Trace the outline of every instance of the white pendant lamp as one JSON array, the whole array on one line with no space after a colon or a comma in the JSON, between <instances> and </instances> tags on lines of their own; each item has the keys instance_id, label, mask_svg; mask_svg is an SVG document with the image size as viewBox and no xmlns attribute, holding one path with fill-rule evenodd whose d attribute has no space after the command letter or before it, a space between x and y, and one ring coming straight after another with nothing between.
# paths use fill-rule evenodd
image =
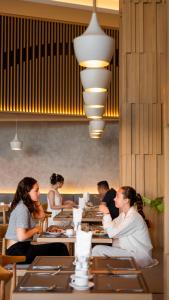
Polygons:
<instances>
[{"instance_id":1,"label":"white pendant lamp","mask_svg":"<svg viewBox=\"0 0 169 300\"><path fill-rule=\"evenodd\" d=\"M101 133L93 133L89 132L89 136L94 139L100 139L101 137Z\"/></svg>"},{"instance_id":2,"label":"white pendant lamp","mask_svg":"<svg viewBox=\"0 0 169 300\"><path fill-rule=\"evenodd\" d=\"M99 92L101 93L94 92L90 93L92 92L83 92L83 97L85 105L92 107L100 107L104 106L107 98L107 92Z\"/></svg>"},{"instance_id":3,"label":"white pendant lamp","mask_svg":"<svg viewBox=\"0 0 169 300\"><path fill-rule=\"evenodd\" d=\"M17 120L16 123L16 131L14 139L10 142L11 151L12 150L22 150L23 148L23 142L21 141L19 141L17 133Z\"/></svg>"},{"instance_id":4,"label":"white pendant lamp","mask_svg":"<svg viewBox=\"0 0 169 300\"><path fill-rule=\"evenodd\" d=\"M81 81L84 89L87 92L106 92L110 82L111 75L111 71L108 70L103 68L93 69L85 69L84 70L80 72Z\"/></svg>"},{"instance_id":5,"label":"white pendant lamp","mask_svg":"<svg viewBox=\"0 0 169 300\"><path fill-rule=\"evenodd\" d=\"M102 107L92 107L85 105L84 108L87 118L94 119L101 119L104 113L105 108L104 106Z\"/></svg>"},{"instance_id":6,"label":"white pendant lamp","mask_svg":"<svg viewBox=\"0 0 169 300\"><path fill-rule=\"evenodd\" d=\"M96 8L96 0L93 0L93 11L91 19L89 25L84 33L80 36L75 38L73 42L75 54L78 61L79 65L84 67L91 68L105 67L108 66L111 60L113 54L114 48L114 42L113 38L106 35L100 26L98 20L97 21Z\"/></svg>"},{"instance_id":7,"label":"white pendant lamp","mask_svg":"<svg viewBox=\"0 0 169 300\"><path fill-rule=\"evenodd\" d=\"M105 125L105 121L101 119L101 120L99 119L97 120L91 120L89 123L89 132L92 133L102 133L104 130Z\"/></svg>"}]
</instances>

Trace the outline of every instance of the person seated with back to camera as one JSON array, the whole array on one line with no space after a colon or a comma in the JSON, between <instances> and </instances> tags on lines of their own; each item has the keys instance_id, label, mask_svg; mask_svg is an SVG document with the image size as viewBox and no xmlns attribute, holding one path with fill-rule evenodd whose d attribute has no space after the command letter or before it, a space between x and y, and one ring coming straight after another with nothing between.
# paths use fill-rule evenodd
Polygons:
<instances>
[{"instance_id":1,"label":"person seated with back to camera","mask_svg":"<svg viewBox=\"0 0 169 300\"><path fill-rule=\"evenodd\" d=\"M101 201L101 205L105 204L109 210L109 212L111 216L112 220L117 217L118 217L119 213L119 209L115 206L114 198L116 197L116 190L112 188L110 190L108 182L105 180L97 183L98 192L100 196Z\"/></svg>"},{"instance_id":2,"label":"person seated with back to camera","mask_svg":"<svg viewBox=\"0 0 169 300\"><path fill-rule=\"evenodd\" d=\"M58 189L62 188L62 187L64 183L64 178L62 175L53 173L50 178L50 181L51 187L48 193L47 198L47 211L52 213L50 218L48 218L48 225L61 225L62 222L57 221L53 221L53 218L61 212L61 209L66 208L71 208L75 206L76 206L74 202L70 200L64 200L58 190Z\"/></svg>"},{"instance_id":3,"label":"person seated with back to camera","mask_svg":"<svg viewBox=\"0 0 169 300\"><path fill-rule=\"evenodd\" d=\"M6 254L13 256L26 256L26 260L27 261L23 262L28 264L32 262L36 256L65 256L69 255L67 248L65 244L59 243L52 243L36 245L31 244L34 235L42 232L42 228L35 224L35 219L40 219L45 216L43 208L39 200L39 186L37 182L34 178L28 177L24 177L19 183L13 200L11 205L9 223L5 238L7 239L7 247Z\"/></svg>"},{"instance_id":4,"label":"person seated with back to camera","mask_svg":"<svg viewBox=\"0 0 169 300\"><path fill-rule=\"evenodd\" d=\"M105 205L100 205L100 211L104 213L103 220L103 226L109 237L113 239L112 246L104 246L100 245L96 246L92 249L92 256L132 256L140 267L145 267L149 265L153 265L158 263L158 260L153 260L152 255L152 245L149 234L147 225L145 221L145 217L143 211L143 204L141 196L131 187L127 186L122 186L124 187L119 188L116 194L115 200L115 204L117 208L119 208L121 212L118 217L112 220L108 209ZM134 206L136 203L137 209Z\"/></svg>"}]
</instances>

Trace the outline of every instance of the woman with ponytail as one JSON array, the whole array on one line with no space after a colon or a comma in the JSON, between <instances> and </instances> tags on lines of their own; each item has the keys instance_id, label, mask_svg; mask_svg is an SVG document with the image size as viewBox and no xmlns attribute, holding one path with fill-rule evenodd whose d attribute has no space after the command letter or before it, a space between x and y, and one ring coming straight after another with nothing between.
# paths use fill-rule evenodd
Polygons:
<instances>
[{"instance_id":1,"label":"woman with ponytail","mask_svg":"<svg viewBox=\"0 0 169 300\"><path fill-rule=\"evenodd\" d=\"M122 186L124 187L119 188L116 194L115 200L115 205L121 212L117 218L112 221L111 217L108 210L104 205L100 207L100 211L104 214L103 219L103 226L110 238L113 238L113 242L112 246L103 246L99 245L94 247L92 253L93 256L102 256L106 255L111 256L130 256L134 257L137 263L141 267L143 267L154 264L154 260L152 258L152 246L147 226L145 221L145 217L143 211L143 204L141 196L131 187L127 186Z\"/></svg>"},{"instance_id":2,"label":"woman with ponytail","mask_svg":"<svg viewBox=\"0 0 169 300\"><path fill-rule=\"evenodd\" d=\"M60 213L62 208L71 208L74 206L74 202L72 201L66 200L68 201L64 201L61 195L58 190L58 189L62 188L62 187L64 183L64 179L62 175L53 173L50 178L50 181L51 187L48 193L47 198L47 202L48 206L47 207L47 211L51 212L51 216L52 217L48 218L48 225L61 225L61 223L56 221L53 221L53 217Z\"/></svg>"}]
</instances>

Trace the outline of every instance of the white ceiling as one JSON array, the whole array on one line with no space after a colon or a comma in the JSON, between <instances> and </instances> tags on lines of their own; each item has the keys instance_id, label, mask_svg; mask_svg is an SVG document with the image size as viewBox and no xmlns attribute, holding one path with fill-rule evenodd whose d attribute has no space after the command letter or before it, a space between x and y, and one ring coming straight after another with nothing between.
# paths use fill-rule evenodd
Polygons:
<instances>
[{"instance_id":1,"label":"white ceiling","mask_svg":"<svg viewBox=\"0 0 169 300\"><path fill-rule=\"evenodd\" d=\"M59 6L71 7L85 9L89 9L91 10L93 5L93 1L91 0L23 0L26 1L40 3L49 4ZM119 8L119 0L97 0L96 2L98 10L101 11L114 12L118 12Z\"/></svg>"}]
</instances>

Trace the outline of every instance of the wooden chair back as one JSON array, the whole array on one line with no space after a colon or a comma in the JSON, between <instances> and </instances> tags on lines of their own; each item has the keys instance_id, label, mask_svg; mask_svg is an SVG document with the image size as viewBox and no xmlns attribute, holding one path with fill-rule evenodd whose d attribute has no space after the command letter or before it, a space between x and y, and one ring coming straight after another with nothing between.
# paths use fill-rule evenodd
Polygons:
<instances>
[{"instance_id":1,"label":"wooden chair back","mask_svg":"<svg viewBox=\"0 0 169 300\"><path fill-rule=\"evenodd\" d=\"M1 254L5 255L6 247L6 243L5 236L8 226L7 224L1 224L0 227L0 254Z\"/></svg>"}]
</instances>

